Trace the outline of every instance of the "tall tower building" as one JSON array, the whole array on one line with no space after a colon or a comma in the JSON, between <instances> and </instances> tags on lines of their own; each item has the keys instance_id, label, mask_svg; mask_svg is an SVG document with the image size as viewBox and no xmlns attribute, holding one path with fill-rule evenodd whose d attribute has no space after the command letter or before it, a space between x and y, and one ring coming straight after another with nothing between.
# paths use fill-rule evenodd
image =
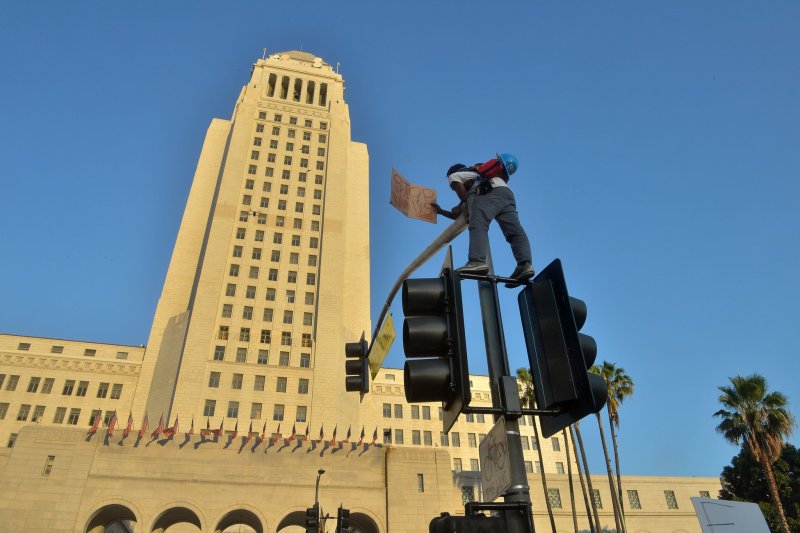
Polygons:
<instances>
[{"instance_id":1,"label":"tall tower building","mask_svg":"<svg viewBox=\"0 0 800 533\"><path fill-rule=\"evenodd\" d=\"M349 110L345 102L343 78L319 57L293 50L256 61L249 82L242 89L230 119L213 119L207 132L151 330L133 406L135 415L209 419L214 428L223 422L231 430L236 420L266 422L269 428L283 421L287 430L295 422L358 424L358 395L344 393L344 344L369 330L369 271L368 155L366 145L351 141Z\"/></svg>"}]
</instances>

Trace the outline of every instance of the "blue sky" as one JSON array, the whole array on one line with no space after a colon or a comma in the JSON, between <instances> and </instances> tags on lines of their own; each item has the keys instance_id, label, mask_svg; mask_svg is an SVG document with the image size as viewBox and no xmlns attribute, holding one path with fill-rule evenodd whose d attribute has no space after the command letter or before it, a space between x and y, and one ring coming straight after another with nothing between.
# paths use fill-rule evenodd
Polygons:
<instances>
[{"instance_id":1,"label":"blue sky","mask_svg":"<svg viewBox=\"0 0 800 533\"><path fill-rule=\"evenodd\" d=\"M413 182L435 187L446 206L456 202L442 175L450 163L485 161L498 149L518 155L521 168L511 181L539 271L556 256L562 259L571 293L587 301L590 316L584 329L598 340L598 357L621 365L636 382L635 396L622 406L620 440L623 472L640 475L717 475L737 451L715 433L718 387L735 374L763 373L772 388L788 394L793 410L800 414L794 308L798 300L800 135L799 3L793 2L506 2L502 8L472 1L387 4L380 2L304 2L302 8L243 1L227 3L202 2L120 6L101 2L4 5L0 19L0 97L2 176L0 183L0 332L129 344L145 344L205 131L212 117L229 117L240 89L260 53L302 48L337 64L345 77L354 139L369 144L371 177L372 315L374 320L398 274L444 227L407 219L388 204L390 168L395 167ZM527 360L513 291L504 291L502 302L512 368ZM475 326L469 339L471 370L485 372L475 289L465 283L465 307ZM496 268L507 273L514 267L510 252L496 228L491 234ZM584 422L593 471L603 471L595 423ZM466 259L466 235L453 244L457 263ZM388 357L389 366L403 366L399 341ZM435 275L443 259L439 255L419 274Z\"/></svg>"}]
</instances>

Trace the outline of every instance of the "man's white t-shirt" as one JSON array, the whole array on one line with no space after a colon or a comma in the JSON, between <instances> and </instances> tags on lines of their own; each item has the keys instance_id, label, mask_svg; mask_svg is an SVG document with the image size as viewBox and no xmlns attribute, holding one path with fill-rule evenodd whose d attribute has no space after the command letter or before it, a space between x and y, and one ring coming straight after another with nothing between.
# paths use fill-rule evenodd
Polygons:
<instances>
[{"instance_id":1,"label":"man's white t-shirt","mask_svg":"<svg viewBox=\"0 0 800 533\"><path fill-rule=\"evenodd\" d=\"M477 172L469 170L462 170L451 174L448 177L448 181L451 185L454 182L459 182L463 184L471 180L475 180L480 176ZM493 188L498 187L507 187L507 183L501 178L495 177L490 179L490 182Z\"/></svg>"}]
</instances>

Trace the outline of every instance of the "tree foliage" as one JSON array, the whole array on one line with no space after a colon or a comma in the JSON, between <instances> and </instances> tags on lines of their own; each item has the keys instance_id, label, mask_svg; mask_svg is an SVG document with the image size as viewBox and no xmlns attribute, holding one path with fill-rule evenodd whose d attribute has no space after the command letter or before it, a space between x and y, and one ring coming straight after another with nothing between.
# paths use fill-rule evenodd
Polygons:
<instances>
[{"instance_id":1,"label":"tree foliage","mask_svg":"<svg viewBox=\"0 0 800 533\"><path fill-rule=\"evenodd\" d=\"M763 469L748 450L743 447L738 455L733 458L731 464L723 469L721 476L722 489L719 498L726 500L755 502L759 505L772 531L781 531L780 522L777 511L770 498L768 482ZM773 470L780 497L791 531L800 531L800 450L787 443L778 459L773 465Z\"/></svg>"}]
</instances>

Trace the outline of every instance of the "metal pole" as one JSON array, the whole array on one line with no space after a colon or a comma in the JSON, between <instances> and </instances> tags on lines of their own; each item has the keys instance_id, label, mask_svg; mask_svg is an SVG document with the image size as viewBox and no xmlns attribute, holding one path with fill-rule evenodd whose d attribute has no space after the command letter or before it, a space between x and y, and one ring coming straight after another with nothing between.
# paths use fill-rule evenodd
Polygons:
<instances>
[{"instance_id":1,"label":"metal pole","mask_svg":"<svg viewBox=\"0 0 800 533\"><path fill-rule=\"evenodd\" d=\"M316 479L315 498L315 506L318 506L319 500L318 502L319 488L320 481L321 475L325 474L325 470L320 469L319 471L318 469L318 474Z\"/></svg>"},{"instance_id":2,"label":"metal pole","mask_svg":"<svg viewBox=\"0 0 800 533\"><path fill-rule=\"evenodd\" d=\"M478 287L491 389L493 407L501 407L501 394L499 384L502 376L511 376L505 342L502 321L496 284L488 281L478 281ZM503 497L505 502L530 502L530 492L525 471L518 419L505 418L505 422L512 482L511 486ZM532 517L527 517L520 511L504 511L508 533L534 533ZM490 251L487 251L487 260L491 273L493 269ZM506 415L494 415L495 421Z\"/></svg>"}]
</instances>

